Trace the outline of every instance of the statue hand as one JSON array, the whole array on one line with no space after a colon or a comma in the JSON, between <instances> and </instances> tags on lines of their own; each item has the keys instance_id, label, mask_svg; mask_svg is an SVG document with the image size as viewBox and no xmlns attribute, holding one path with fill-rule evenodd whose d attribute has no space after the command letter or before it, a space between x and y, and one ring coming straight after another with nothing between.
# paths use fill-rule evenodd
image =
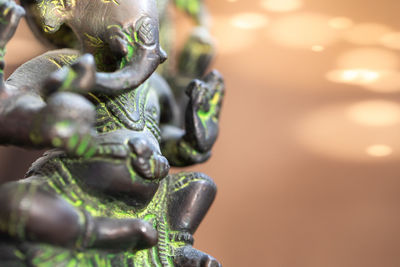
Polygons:
<instances>
[{"instance_id":1,"label":"statue hand","mask_svg":"<svg viewBox=\"0 0 400 267\"><path fill-rule=\"evenodd\" d=\"M34 128L31 132L30 137L34 143L50 146L63 149L69 154L73 156L84 157L90 157L96 152L96 145L94 141L94 134L92 129L95 119L95 111L93 105L87 100L81 96L71 93L63 92L54 94L49 98L46 106L39 113L34 124Z\"/></svg>"},{"instance_id":2,"label":"statue hand","mask_svg":"<svg viewBox=\"0 0 400 267\"><path fill-rule=\"evenodd\" d=\"M159 179L163 178L167 175L170 168L168 161L165 157L153 151L145 140L138 138L129 140L129 144L132 154L132 164L136 172L144 178L149 179Z\"/></svg>"},{"instance_id":3,"label":"statue hand","mask_svg":"<svg viewBox=\"0 0 400 267\"><path fill-rule=\"evenodd\" d=\"M210 151L211 147L215 143L219 129L219 119L220 111L224 95L224 84L222 76L215 70L214 70L206 76L203 80L194 80L189 85L186 92L189 97L189 102L186 113L186 134L185 139L199 151L204 152Z\"/></svg>"},{"instance_id":4,"label":"statue hand","mask_svg":"<svg viewBox=\"0 0 400 267\"><path fill-rule=\"evenodd\" d=\"M14 1L8 0L1 0L0 3L0 49L4 49L5 46L10 39L11 39L15 32L18 24L21 18L21 17L25 15L25 10L21 6L17 5Z\"/></svg>"},{"instance_id":5,"label":"statue hand","mask_svg":"<svg viewBox=\"0 0 400 267\"><path fill-rule=\"evenodd\" d=\"M65 66L58 70L52 73L49 77L45 82L44 87L44 95L48 96L56 92L66 91L73 92L81 94L87 94L94 85L95 83L95 78L96 68L93 56L90 54L86 54L81 56L77 61L70 66Z\"/></svg>"}]
</instances>

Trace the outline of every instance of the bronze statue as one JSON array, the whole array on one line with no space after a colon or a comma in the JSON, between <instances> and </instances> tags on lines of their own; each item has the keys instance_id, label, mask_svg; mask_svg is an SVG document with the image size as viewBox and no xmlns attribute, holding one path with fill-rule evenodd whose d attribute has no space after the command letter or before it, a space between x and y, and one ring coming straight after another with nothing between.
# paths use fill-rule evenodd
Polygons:
<instances>
[{"instance_id":1,"label":"bronze statue","mask_svg":"<svg viewBox=\"0 0 400 267\"><path fill-rule=\"evenodd\" d=\"M166 14L167 0L22 0L23 8L8 0L0 0L0 30L1 70L4 69L5 46L13 35L20 19L26 12L29 25L41 40L58 48L28 61L20 67L5 81L0 78L0 144L37 148L52 148L33 164L24 179L4 184L0 187L0 266L222 266L214 258L193 248L193 235L213 201L216 191L215 183L206 174L186 172L175 174L169 173L170 166L186 166L206 161L218 134L219 115L224 93L222 76L214 70L201 79L211 60L213 51L211 42L203 27L197 28L178 60L178 68L174 72L170 66L159 69L160 74L154 72L167 57L160 44L160 36L167 41L170 22ZM204 25L205 9L200 0L175 0L176 4L193 16L200 25Z\"/></svg>"}]
</instances>

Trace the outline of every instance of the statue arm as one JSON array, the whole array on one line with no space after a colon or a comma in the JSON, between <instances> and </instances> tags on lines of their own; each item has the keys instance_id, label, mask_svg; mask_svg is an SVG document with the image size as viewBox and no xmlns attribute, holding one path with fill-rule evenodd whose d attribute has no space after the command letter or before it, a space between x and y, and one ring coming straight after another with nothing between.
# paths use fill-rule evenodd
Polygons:
<instances>
[{"instance_id":1,"label":"statue arm","mask_svg":"<svg viewBox=\"0 0 400 267\"><path fill-rule=\"evenodd\" d=\"M61 67L55 59L62 54L59 50L47 53L24 64L5 81L3 73L5 64L4 59L6 45L14 34L21 18L25 13L24 9L11 0L0 0L0 128L0 144L39 148L46 147L57 147L65 149L69 153L80 156L93 154L94 149L90 131L94 120L94 108L89 101L80 96L69 93L56 93L50 96L45 102L42 96L46 96L46 92L43 91L44 83L48 79L48 75Z\"/></svg>"},{"instance_id":2,"label":"statue arm","mask_svg":"<svg viewBox=\"0 0 400 267\"><path fill-rule=\"evenodd\" d=\"M32 125L34 118L45 105L44 102L38 94L24 92L25 89L16 87L12 85L7 85L4 79L4 69L5 65L4 58L7 44L14 34L21 18L25 13L24 9L12 1L2 0L0 3L0 17L1 21L0 28L0 130L0 144L33 145L32 141L29 137L29 132L32 127Z\"/></svg>"},{"instance_id":3,"label":"statue arm","mask_svg":"<svg viewBox=\"0 0 400 267\"><path fill-rule=\"evenodd\" d=\"M177 167L182 167L204 162L211 156L211 151L203 152L199 152L196 148L191 145L191 143L185 140L185 131L177 127L169 125L163 125L161 129L162 133L162 140L161 144L162 154L167 158L170 165Z\"/></svg>"},{"instance_id":4,"label":"statue arm","mask_svg":"<svg viewBox=\"0 0 400 267\"><path fill-rule=\"evenodd\" d=\"M161 147L163 155L168 159L169 163L173 166L186 166L206 161L210 157L212 148L217 138L219 130L219 116L224 94L224 84L221 76L217 71L212 71L202 80L195 80L191 82L187 88L186 93L189 97L189 101L184 112L185 116L184 125L184 130L177 127L171 123L162 125L161 131L162 135Z\"/></svg>"},{"instance_id":5,"label":"statue arm","mask_svg":"<svg viewBox=\"0 0 400 267\"><path fill-rule=\"evenodd\" d=\"M63 64L68 64L67 59L74 60L77 56L74 50L52 51L27 62L20 67L5 81L1 75L0 80L0 145L14 145L35 148L54 147L63 149L72 155L85 156L91 156L96 148L92 138L92 126L94 122L95 113L93 105L83 97L69 92L56 92L50 95L44 89L46 84L49 80L49 75L61 68ZM8 18L17 26L18 22L13 16L4 16L4 8L8 6L9 12L18 12L20 7L11 2L0 2L0 17L4 20ZM4 52L6 43L12 37L9 32L14 30L6 27L0 23L0 47ZM4 66L4 62L1 63L1 71ZM82 65L78 60L76 66Z\"/></svg>"},{"instance_id":6,"label":"statue arm","mask_svg":"<svg viewBox=\"0 0 400 267\"><path fill-rule=\"evenodd\" d=\"M0 145L13 145L34 148L46 148L51 147L64 149L68 154L85 157L89 157L94 154L96 146L93 139L92 126L94 122L95 112L93 106L89 101L78 95L72 93L64 92L53 94L45 103L40 96L34 93L19 93L0 100Z\"/></svg>"},{"instance_id":7,"label":"statue arm","mask_svg":"<svg viewBox=\"0 0 400 267\"><path fill-rule=\"evenodd\" d=\"M55 147L64 149L71 154L77 154L78 148L82 155L89 151L93 153L91 137L91 129L94 119L94 109L92 104L82 96L67 92L56 92L47 97L44 84L48 81L49 74L53 73L63 65L67 64L77 58L77 52L73 50L56 50L41 55L25 63L16 70L5 82L0 94L0 145L14 145L33 148ZM87 149L78 146L81 142Z\"/></svg>"}]
</instances>

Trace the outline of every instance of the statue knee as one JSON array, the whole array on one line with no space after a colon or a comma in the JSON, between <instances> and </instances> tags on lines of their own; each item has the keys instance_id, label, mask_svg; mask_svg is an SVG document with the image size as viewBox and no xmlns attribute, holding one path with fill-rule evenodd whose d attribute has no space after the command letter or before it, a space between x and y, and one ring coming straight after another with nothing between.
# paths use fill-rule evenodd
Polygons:
<instances>
[{"instance_id":1,"label":"statue knee","mask_svg":"<svg viewBox=\"0 0 400 267\"><path fill-rule=\"evenodd\" d=\"M211 194L211 195L215 196L217 189L215 184L213 180L208 176L203 173L197 172L182 172L174 175L170 175L169 180L170 180L169 185L169 190L171 194L181 191L185 191L192 190L196 188L200 188L207 189L207 193Z\"/></svg>"},{"instance_id":2,"label":"statue knee","mask_svg":"<svg viewBox=\"0 0 400 267\"><path fill-rule=\"evenodd\" d=\"M215 197L217 189L215 184L211 178L202 173L180 173L171 177L170 190L170 198L168 206L170 221L173 230L177 230L189 232L190 234L194 233L210 207Z\"/></svg>"},{"instance_id":3,"label":"statue knee","mask_svg":"<svg viewBox=\"0 0 400 267\"><path fill-rule=\"evenodd\" d=\"M0 231L16 240L26 240L42 242L65 246L70 246L74 245L81 231L81 227L82 221L77 210L68 203L59 197L51 193L40 189L37 185L21 182L11 182L0 187Z\"/></svg>"}]
</instances>

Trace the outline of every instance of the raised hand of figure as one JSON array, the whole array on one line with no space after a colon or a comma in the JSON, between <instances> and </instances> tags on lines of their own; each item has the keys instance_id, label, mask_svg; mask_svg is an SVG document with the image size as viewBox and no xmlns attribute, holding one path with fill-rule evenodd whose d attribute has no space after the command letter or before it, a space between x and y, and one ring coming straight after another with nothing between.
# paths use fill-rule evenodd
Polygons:
<instances>
[{"instance_id":1,"label":"raised hand of figure","mask_svg":"<svg viewBox=\"0 0 400 267\"><path fill-rule=\"evenodd\" d=\"M205 73L211 62L214 56L214 41L211 36L207 28L199 26L194 29L191 34L185 45L183 50L180 55L178 61L178 67L179 75L190 78L198 77L202 77Z\"/></svg>"},{"instance_id":2,"label":"raised hand of figure","mask_svg":"<svg viewBox=\"0 0 400 267\"><path fill-rule=\"evenodd\" d=\"M90 54L85 54L79 58L76 62L69 66L65 66L58 70L52 73L46 81L44 85L44 95L50 95L56 92L60 92L65 91L77 93L82 94L87 94L94 85L96 80L95 76L96 70L95 62L93 56Z\"/></svg>"},{"instance_id":3,"label":"raised hand of figure","mask_svg":"<svg viewBox=\"0 0 400 267\"><path fill-rule=\"evenodd\" d=\"M92 129L95 118L95 111L93 105L83 97L79 95L67 92L56 93L49 97L46 105L37 116L30 137L33 143L41 144L63 149L71 156L84 157L91 157L96 151L96 145L94 141L94 133Z\"/></svg>"},{"instance_id":4,"label":"raised hand of figure","mask_svg":"<svg viewBox=\"0 0 400 267\"><path fill-rule=\"evenodd\" d=\"M216 140L219 129L219 119L220 111L224 95L224 83L221 74L215 70L213 70L202 80L193 80L187 88L186 92L189 97L189 101L186 112L186 131L185 140L200 152L209 152Z\"/></svg>"},{"instance_id":5,"label":"raised hand of figure","mask_svg":"<svg viewBox=\"0 0 400 267\"><path fill-rule=\"evenodd\" d=\"M0 49L4 49L5 46L10 39L11 39L15 32L21 17L25 15L25 10L21 6L17 5L14 1L10 0L1 0L0 3Z\"/></svg>"},{"instance_id":6,"label":"raised hand of figure","mask_svg":"<svg viewBox=\"0 0 400 267\"><path fill-rule=\"evenodd\" d=\"M132 153L133 153L132 164L136 172L144 178L149 179L159 179L163 178L167 175L170 168L168 161L165 157L160 154L155 152L151 148L149 143L143 139L138 138L134 138L129 141L129 145Z\"/></svg>"}]
</instances>

